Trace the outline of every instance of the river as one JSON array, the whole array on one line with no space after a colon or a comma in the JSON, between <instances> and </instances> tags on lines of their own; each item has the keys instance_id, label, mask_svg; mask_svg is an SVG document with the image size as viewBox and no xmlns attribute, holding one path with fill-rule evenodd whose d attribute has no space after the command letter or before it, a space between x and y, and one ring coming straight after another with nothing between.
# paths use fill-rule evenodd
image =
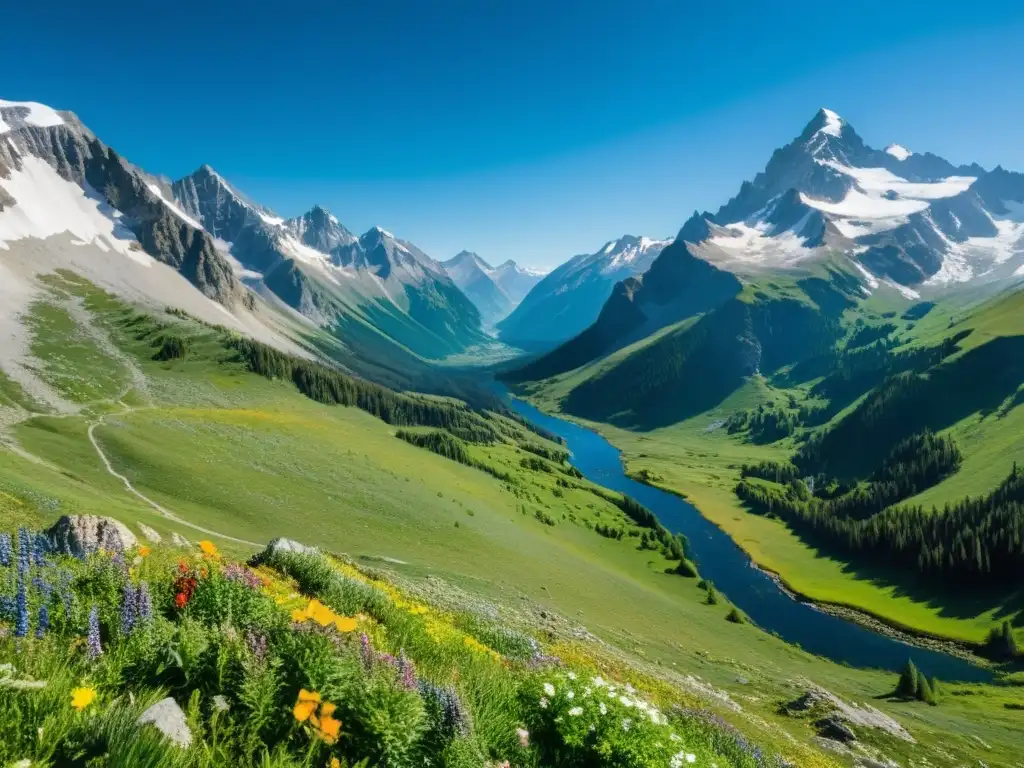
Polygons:
<instances>
[{"instance_id":1,"label":"river","mask_svg":"<svg viewBox=\"0 0 1024 768\"><path fill-rule=\"evenodd\" d=\"M571 462L592 482L631 496L655 513L666 529L687 535L702 578L708 579L758 626L814 654L855 667L899 671L910 658L927 675L950 681L984 682L992 679L992 672L957 656L911 645L815 608L812 604L795 600L768 574L754 567L750 559L731 538L680 497L633 480L625 474L620 452L598 433L569 421L549 415L521 400L512 398L510 404L517 413L536 425L562 437L571 453Z\"/></svg>"}]
</instances>

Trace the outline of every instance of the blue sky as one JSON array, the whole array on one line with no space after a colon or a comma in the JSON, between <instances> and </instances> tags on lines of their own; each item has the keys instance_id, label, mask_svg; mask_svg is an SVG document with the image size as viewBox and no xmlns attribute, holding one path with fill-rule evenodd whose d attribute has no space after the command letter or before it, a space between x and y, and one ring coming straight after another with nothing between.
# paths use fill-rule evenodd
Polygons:
<instances>
[{"instance_id":1,"label":"blue sky","mask_svg":"<svg viewBox=\"0 0 1024 768\"><path fill-rule=\"evenodd\" d=\"M39 101L76 112L104 141L149 171L178 178L207 161L252 197L288 217L322 203L356 232L380 224L444 260L465 247L496 263L507 258L549 267L625 233L670 237L694 209L715 209L764 166L772 150L793 138L821 105L839 111L872 146L897 141L913 150L931 150L952 160L1024 170L1024 4L1017 0L978 2L873 0L761 2L458 0L348 2L89 2L13 2L3 11L5 32L0 50L0 98Z\"/></svg>"}]
</instances>

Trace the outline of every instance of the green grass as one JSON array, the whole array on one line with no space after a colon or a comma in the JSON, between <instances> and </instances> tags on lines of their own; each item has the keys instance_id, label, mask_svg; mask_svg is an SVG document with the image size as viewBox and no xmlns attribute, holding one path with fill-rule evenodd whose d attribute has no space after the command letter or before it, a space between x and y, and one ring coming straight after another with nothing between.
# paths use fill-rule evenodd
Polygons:
<instances>
[{"instance_id":1,"label":"green grass","mask_svg":"<svg viewBox=\"0 0 1024 768\"><path fill-rule=\"evenodd\" d=\"M669 563L656 553L636 550L636 539L608 540L588 528L586 523L622 521L622 512L586 489L558 487L559 474L524 470L519 461L529 455L511 443L469 447L474 457L515 476L513 485L395 439L393 428L359 410L319 405L299 395L291 385L247 374L220 342L217 333L190 321L139 313L92 289L72 285L99 325L145 374L148 392L131 395L135 413L110 412L94 433L115 467L143 493L192 523L257 543L283 535L388 566L398 578L429 585L433 576L475 595L515 609L527 604L569 619L609 643L607 654L672 681L691 674L741 700L745 713L736 723L769 743L806 742L806 727L777 713L777 704L799 694L801 679L812 679L847 698L866 701L892 687L890 674L849 669L815 658L752 626L727 623L728 605L707 606L693 581L664 573ZM197 539L200 534L162 517L107 474L85 436L90 416L59 418L40 416L17 426L13 435L40 463L0 450L0 512L6 519L46 523L66 512L94 512ZM757 555L781 551L802 570L816 558L780 524L741 512L731 497L737 465L752 457L783 458L786 446L745 446L718 429L704 433L722 414L709 412L682 425L642 435L605 429L631 456L631 468L651 467ZM1003 704L1014 698L1014 690L980 687L976 696L952 697L944 707L919 710L883 701L878 707L911 723L924 744L920 747L936 767L958 765L958 757L980 754L971 734L994 746L983 756L993 766L1014 752L1016 721ZM185 360L152 361L154 335L168 322L191 338ZM770 385L758 379L735 393L719 410L747 408L777 396ZM123 363L111 358L91 361L115 381ZM252 549L223 541L223 549L242 556ZM534 519L538 509L557 523L550 527ZM828 564L818 564L826 581L832 578ZM849 581L837 563L835 582Z\"/></svg>"}]
</instances>

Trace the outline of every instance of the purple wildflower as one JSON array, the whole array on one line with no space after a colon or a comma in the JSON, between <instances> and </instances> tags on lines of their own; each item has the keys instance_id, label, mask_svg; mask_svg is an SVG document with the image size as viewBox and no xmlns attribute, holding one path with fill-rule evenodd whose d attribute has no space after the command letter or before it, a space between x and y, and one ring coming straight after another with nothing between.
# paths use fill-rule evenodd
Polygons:
<instances>
[{"instance_id":1,"label":"purple wildflower","mask_svg":"<svg viewBox=\"0 0 1024 768\"><path fill-rule=\"evenodd\" d=\"M129 635L136 624L137 616L138 599L136 591L130 582L125 585L123 589L121 611L121 631L123 635Z\"/></svg>"},{"instance_id":2,"label":"purple wildflower","mask_svg":"<svg viewBox=\"0 0 1024 768\"><path fill-rule=\"evenodd\" d=\"M400 650L396 665L400 676L402 686L408 690L416 690L417 684L414 663L405 655L404 648Z\"/></svg>"},{"instance_id":3,"label":"purple wildflower","mask_svg":"<svg viewBox=\"0 0 1024 768\"><path fill-rule=\"evenodd\" d=\"M103 652L101 643L99 615L97 607L93 605L90 611L88 621L88 652L89 658L94 660L101 656Z\"/></svg>"},{"instance_id":4,"label":"purple wildflower","mask_svg":"<svg viewBox=\"0 0 1024 768\"><path fill-rule=\"evenodd\" d=\"M14 616L16 609L16 599L12 596L8 596L0 596L0 617L6 618L8 619Z\"/></svg>"},{"instance_id":5,"label":"purple wildflower","mask_svg":"<svg viewBox=\"0 0 1024 768\"><path fill-rule=\"evenodd\" d=\"M373 667L374 651L371 645L369 637L366 633L362 633L360 637L360 646L361 658L364 668L368 671Z\"/></svg>"},{"instance_id":6,"label":"purple wildflower","mask_svg":"<svg viewBox=\"0 0 1024 768\"><path fill-rule=\"evenodd\" d=\"M153 614L152 598L146 581L141 581L136 591L136 608L138 621L140 624L149 622Z\"/></svg>"},{"instance_id":7,"label":"purple wildflower","mask_svg":"<svg viewBox=\"0 0 1024 768\"><path fill-rule=\"evenodd\" d=\"M43 638L49 627L49 610L48 606L44 604L39 608L36 635L37 638Z\"/></svg>"},{"instance_id":8,"label":"purple wildflower","mask_svg":"<svg viewBox=\"0 0 1024 768\"><path fill-rule=\"evenodd\" d=\"M236 563L231 563L223 568L223 574L226 579L242 584L252 589L257 590L262 589L263 583L259 576L253 571L244 565Z\"/></svg>"},{"instance_id":9,"label":"purple wildflower","mask_svg":"<svg viewBox=\"0 0 1024 768\"><path fill-rule=\"evenodd\" d=\"M0 566L5 567L9 567L10 566L13 554L13 543L11 535L7 533L0 534Z\"/></svg>"},{"instance_id":10,"label":"purple wildflower","mask_svg":"<svg viewBox=\"0 0 1024 768\"><path fill-rule=\"evenodd\" d=\"M29 616L27 587L23 575L19 573L18 578L17 587L15 617L15 627L14 636L20 638L27 637L29 630Z\"/></svg>"},{"instance_id":11,"label":"purple wildflower","mask_svg":"<svg viewBox=\"0 0 1024 768\"><path fill-rule=\"evenodd\" d=\"M257 662L261 663L266 660L268 649L268 645L266 636L255 632L250 629L246 631L245 638L247 646L254 656Z\"/></svg>"},{"instance_id":12,"label":"purple wildflower","mask_svg":"<svg viewBox=\"0 0 1024 768\"><path fill-rule=\"evenodd\" d=\"M70 622L73 608L73 594L72 590L73 574L68 570L62 569L58 571L59 581L59 591L64 610L65 621Z\"/></svg>"}]
</instances>

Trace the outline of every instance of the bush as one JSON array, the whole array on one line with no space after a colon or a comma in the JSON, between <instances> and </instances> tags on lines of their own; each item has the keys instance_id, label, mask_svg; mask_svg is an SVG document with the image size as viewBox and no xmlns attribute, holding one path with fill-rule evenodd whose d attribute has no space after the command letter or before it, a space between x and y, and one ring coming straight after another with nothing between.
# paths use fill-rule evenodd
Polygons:
<instances>
[{"instance_id":1,"label":"bush","mask_svg":"<svg viewBox=\"0 0 1024 768\"><path fill-rule=\"evenodd\" d=\"M746 622L745 616L735 607L733 607L726 616L726 620L732 623L738 624L742 624Z\"/></svg>"},{"instance_id":2,"label":"bush","mask_svg":"<svg viewBox=\"0 0 1024 768\"><path fill-rule=\"evenodd\" d=\"M165 337L153 360L166 361L185 358L187 354L187 341L182 337L175 335Z\"/></svg>"},{"instance_id":3,"label":"bush","mask_svg":"<svg viewBox=\"0 0 1024 768\"><path fill-rule=\"evenodd\" d=\"M696 565L691 561L684 558L679 563L674 569L673 572L679 575L689 578L695 578L699 575Z\"/></svg>"}]
</instances>

